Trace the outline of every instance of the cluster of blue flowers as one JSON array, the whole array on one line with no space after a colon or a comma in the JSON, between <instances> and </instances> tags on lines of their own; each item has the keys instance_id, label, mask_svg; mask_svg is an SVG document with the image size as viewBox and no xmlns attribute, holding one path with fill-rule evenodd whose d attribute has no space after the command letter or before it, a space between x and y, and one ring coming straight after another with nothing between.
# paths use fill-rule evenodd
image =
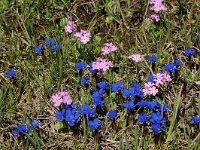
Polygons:
<instances>
[{"instance_id":1,"label":"cluster of blue flowers","mask_svg":"<svg viewBox=\"0 0 200 150\"><path fill-rule=\"evenodd\" d=\"M58 51L57 50L61 49L61 45L60 44L56 44L56 42L54 38L45 38L44 41L44 45L40 44L34 49L35 53L38 54L42 53L42 51L43 51L45 47L50 46L52 47L50 48L54 51Z\"/></svg>"},{"instance_id":2,"label":"cluster of blue flowers","mask_svg":"<svg viewBox=\"0 0 200 150\"><path fill-rule=\"evenodd\" d=\"M38 128L40 123L39 122L38 120L33 120L31 123L31 125L21 124L18 125L16 129L12 130L12 133L16 135L19 135L21 133L30 133L32 127L33 128Z\"/></svg>"}]
</instances>

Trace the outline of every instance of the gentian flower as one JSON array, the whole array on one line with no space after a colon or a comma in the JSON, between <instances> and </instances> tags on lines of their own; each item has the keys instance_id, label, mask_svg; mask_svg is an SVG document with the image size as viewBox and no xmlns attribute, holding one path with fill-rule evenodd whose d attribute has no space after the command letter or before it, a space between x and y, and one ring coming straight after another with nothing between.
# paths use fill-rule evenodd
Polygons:
<instances>
[{"instance_id":1,"label":"gentian flower","mask_svg":"<svg viewBox=\"0 0 200 150\"><path fill-rule=\"evenodd\" d=\"M196 51L190 48L189 48L184 51L186 55L191 56L195 54L196 52Z\"/></svg>"},{"instance_id":2,"label":"gentian flower","mask_svg":"<svg viewBox=\"0 0 200 150\"><path fill-rule=\"evenodd\" d=\"M151 74L149 74L148 77L148 82L149 82L153 83L154 81L154 76Z\"/></svg>"},{"instance_id":3,"label":"gentian flower","mask_svg":"<svg viewBox=\"0 0 200 150\"><path fill-rule=\"evenodd\" d=\"M152 123L152 128L154 132L158 133L165 130L165 126L164 128L165 124L163 123L154 123L153 125Z\"/></svg>"},{"instance_id":4,"label":"gentian flower","mask_svg":"<svg viewBox=\"0 0 200 150\"><path fill-rule=\"evenodd\" d=\"M58 45L52 45L51 49L54 51L56 51L62 48L60 44L56 44Z\"/></svg>"},{"instance_id":5,"label":"gentian flower","mask_svg":"<svg viewBox=\"0 0 200 150\"><path fill-rule=\"evenodd\" d=\"M109 89L109 85L108 85L107 81L103 81L101 82L100 82L96 85L101 89Z\"/></svg>"},{"instance_id":6,"label":"gentian flower","mask_svg":"<svg viewBox=\"0 0 200 150\"><path fill-rule=\"evenodd\" d=\"M166 121L167 120L163 120L163 115L159 112L153 112L151 116L150 121L151 123L156 124L165 123Z\"/></svg>"},{"instance_id":7,"label":"gentian flower","mask_svg":"<svg viewBox=\"0 0 200 150\"><path fill-rule=\"evenodd\" d=\"M118 91L123 90L124 87L123 86L122 82L120 81L118 82L116 82L112 84L112 91L115 92L120 92Z\"/></svg>"},{"instance_id":8,"label":"gentian flower","mask_svg":"<svg viewBox=\"0 0 200 150\"><path fill-rule=\"evenodd\" d=\"M174 73L176 69L177 71L178 69L174 63L169 63L171 64L166 64L165 70L171 73Z\"/></svg>"},{"instance_id":9,"label":"gentian flower","mask_svg":"<svg viewBox=\"0 0 200 150\"><path fill-rule=\"evenodd\" d=\"M98 91L94 92L94 95L93 93L92 97L94 101L95 106L101 106L101 107L105 104L105 100L103 99L103 95L102 95L104 91L105 90L101 89Z\"/></svg>"},{"instance_id":10,"label":"gentian flower","mask_svg":"<svg viewBox=\"0 0 200 150\"><path fill-rule=\"evenodd\" d=\"M155 55L151 55L153 56L149 56L149 61L153 63L156 62L157 59Z\"/></svg>"},{"instance_id":11,"label":"gentian flower","mask_svg":"<svg viewBox=\"0 0 200 150\"><path fill-rule=\"evenodd\" d=\"M130 88L130 92L132 96L132 98L135 96L143 97L142 91L140 87L140 83L138 83L134 82L132 85L131 90Z\"/></svg>"},{"instance_id":12,"label":"gentian flower","mask_svg":"<svg viewBox=\"0 0 200 150\"><path fill-rule=\"evenodd\" d=\"M65 109L61 109L63 110L56 112L56 117L58 120L62 120L63 121L65 117Z\"/></svg>"},{"instance_id":13,"label":"gentian flower","mask_svg":"<svg viewBox=\"0 0 200 150\"><path fill-rule=\"evenodd\" d=\"M108 114L108 117L112 119L115 119L117 116L117 111L115 110L110 110Z\"/></svg>"},{"instance_id":14,"label":"gentian flower","mask_svg":"<svg viewBox=\"0 0 200 150\"><path fill-rule=\"evenodd\" d=\"M152 109L150 110L156 109L158 103L156 99L155 101L150 102L150 101L145 103L148 103L146 104L147 108Z\"/></svg>"},{"instance_id":15,"label":"gentian flower","mask_svg":"<svg viewBox=\"0 0 200 150\"><path fill-rule=\"evenodd\" d=\"M124 103L123 102L123 106L128 109L133 109L134 105L134 104L133 100L128 101L130 102Z\"/></svg>"},{"instance_id":16,"label":"gentian flower","mask_svg":"<svg viewBox=\"0 0 200 150\"><path fill-rule=\"evenodd\" d=\"M99 119L97 118L93 119L95 120L89 120L88 125L89 123L90 128L94 131L100 127Z\"/></svg>"},{"instance_id":17,"label":"gentian flower","mask_svg":"<svg viewBox=\"0 0 200 150\"><path fill-rule=\"evenodd\" d=\"M31 123L34 128L35 128L39 127L39 123L40 124L38 120L33 120L32 123Z\"/></svg>"},{"instance_id":18,"label":"gentian flower","mask_svg":"<svg viewBox=\"0 0 200 150\"><path fill-rule=\"evenodd\" d=\"M146 106L148 102L142 99L142 100L137 103L136 106L145 107Z\"/></svg>"},{"instance_id":19,"label":"gentian flower","mask_svg":"<svg viewBox=\"0 0 200 150\"><path fill-rule=\"evenodd\" d=\"M200 116L193 116L192 119L195 124L196 124L200 123Z\"/></svg>"},{"instance_id":20,"label":"gentian flower","mask_svg":"<svg viewBox=\"0 0 200 150\"><path fill-rule=\"evenodd\" d=\"M89 78L87 77L83 77L81 80L83 85L85 86L89 84Z\"/></svg>"},{"instance_id":21,"label":"gentian flower","mask_svg":"<svg viewBox=\"0 0 200 150\"><path fill-rule=\"evenodd\" d=\"M159 104L158 109L160 112L164 111L165 112L170 111L170 109L168 105L169 104L164 104L164 106L161 104Z\"/></svg>"},{"instance_id":22,"label":"gentian flower","mask_svg":"<svg viewBox=\"0 0 200 150\"><path fill-rule=\"evenodd\" d=\"M12 78L16 76L16 71L13 69L9 69L6 73L6 74L8 77L12 77Z\"/></svg>"},{"instance_id":23,"label":"gentian flower","mask_svg":"<svg viewBox=\"0 0 200 150\"><path fill-rule=\"evenodd\" d=\"M177 67L181 66L180 65L180 61L177 59L174 60L174 65Z\"/></svg>"},{"instance_id":24,"label":"gentian flower","mask_svg":"<svg viewBox=\"0 0 200 150\"><path fill-rule=\"evenodd\" d=\"M96 109L95 108L91 108L88 104L86 104L82 106L82 112L89 117L91 117L96 113Z\"/></svg>"},{"instance_id":25,"label":"gentian flower","mask_svg":"<svg viewBox=\"0 0 200 150\"><path fill-rule=\"evenodd\" d=\"M78 71L80 71L84 70L87 65L87 64L83 62L78 62L80 63L76 63L75 66L76 67Z\"/></svg>"},{"instance_id":26,"label":"gentian flower","mask_svg":"<svg viewBox=\"0 0 200 150\"><path fill-rule=\"evenodd\" d=\"M51 45L55 43L55 39L53 38L45 38L44 41L46 46L49 45Z\"/></svg>"},{"instance_id":27,"label":"gentian flower","mask_svg":"<svg viewBox=\"0 0 200 150\"><path fill-rule=\"evenodd\" d=\"M74 123L78 123L80 121L79 117L80 117L82 111L81 110L75 111L77 110L73 108L71 109L67 109L66 112L65 120L69 123L70 126L74 126L76 124Z\"/></svg>"},{"instance_id":28,"label":"gentian flower","mask_svg":"<svg viewBox=\"0 0 200 150\"><path fill-rule=\"evenodd\" d=\"M40 54L44 48L42 44L38 45L35 49L34 47L34 50L36 54Z\"/></svg>"},{"instance_id":29,"label":"gentian flower","mask_svg":"<svg viewBox=\"0 0 200 150\"><path fill-rule=\"evenodd\" d=\"M15 130L12 130L12 134L17 135L21 134L19 133L21 132L17 129L13 129Z\"/></svg>"},{"instance_id":30,"label":"gentian flower","mask_svg":"<svg viewBox=\"0 0 200 150\"><path fill-rule=\"evenodd\" d=\"M30 129L30 127L28 127L28 126L24 124L21 124L17 126L17 129L20 131L24 132L29 133Z\"/></svg>"},{"instance_id":31,"label":"gentian flower","mask_svg":"<svg viewBox=\"0 0 200 150\"><path fill-rule=\"evenodd\" d=\"M148 118L146 113L142 114L139 114L138 117L138 121L141 122L146 122Z\"/></svg>"}]
</instances>

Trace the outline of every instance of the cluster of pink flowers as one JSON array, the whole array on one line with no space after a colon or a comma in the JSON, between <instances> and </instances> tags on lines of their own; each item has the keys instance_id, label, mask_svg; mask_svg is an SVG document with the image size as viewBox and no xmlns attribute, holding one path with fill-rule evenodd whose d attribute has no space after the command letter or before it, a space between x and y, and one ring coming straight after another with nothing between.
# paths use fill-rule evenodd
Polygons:
<instances>
[{"instance_id":1,"label":"cluster of pink flowers","mask_svg":"<svg viewBox=\"0 0 200 150\"><path fill-rule=\"evenodd\" d=\"M95 62L92 63L92 69L94 70L103 71L104 72L108 70L112 67L113 67L113 66L112 62L107 60L107 59L98 58Z\"/></svg>"},{"instance_id":2,"label":"cluster of pink flowers","mask_svg":"<svg viewBox=\"0 0 200 150\"><path fill-rule=\"evenodd\" d=\"M168 9L164 6L166 5L163 5L164 0L151 0L150 3L152 6L151 10L155 11L157 13L161 11L165 11ZM160 20L160 16L157 14L152 14L149 19L155 21L155 22L159 22Z\"/></svg>"},{"instance_id":3,"label":"cluster of pink flowers","mask_svg":"<svg viewBox=\"0 0 200 150\"><path fill-rule=\"evenodd\" d=\"M66 33L71 33L77 30L77 28L76 24L72 21L69 20L67 23L67 24L64 28Z\"/></svg>"},{"instance_id":4,"label":"cluster of pink flowers","mask_svg":"<svg viewBox=\"0 0 200 150\"><path fill-rule=\"evenodd\" d=\"M152 14L150 17L150 19L156 22L159 22L160 20L160 16L156 14Z\"/></svg>"},{"instance_id":5,"label":"cluster of pink flowers","mask_svg":"<svg viewBox=\"0 0 200 150\"><path fill-rule=\"evenodd\" d=\"M84 44L88 43L90 40L92 36L90 32L91 31L85 30L81 30L80 32L76 32L74 35L78 40Z\"/></svg>"},{"instance_id":6,"label":"cluster of pink flowers","mask_svg":"<svg viewBox=\"0 0 200 150\"><path fill-rule=\"evenodd\" d=\"M200 80L198 81L194 82L199 86L200 86Z\"/></svg>"},{"instance_id":7,"label":"cluster of pink flowers","mask_svg":"<svg viewBox=\"0 0 200 150\"><path fill-rule=\"evenodd\" d=\"M155 85L154 83L150 82L146 83L145 82L144 88L142 90L145 96L147 95L151 95L155 96L158 92L158 90Z\"/></svg>"},{"instance_id":8,"label":"cluster of pink flowers","mask_svg":"<svg viewBox=\"0 0 200 150\"><path fill-rule=\"evenodd\" d=\"M150 3L152 5L153 5L151 9L155 11L156 12L165 11L168 9L164 6L166 5L163 5L164 0L151 0Z\"/></svg>"},{"instance_id":9,"label":"cluster of pink flowers","mask_svg":"<svg viewBox=\"0 0 200 150\"><path fill-rule=\"evenodd\" d=\"M71 105L72 103L72 99L68 93L67 91L60 91L58 92L54 95L52 97L52 102L55 104L52 104L56 107L58 107L62 104L64 104Z\"/></svg>"},{"instance_id":10,"label":"cluster of pink flowers","mask_svg":"<svg viewBox=\"0 0 200 150\"><path fill-rule=\"evenodd\" d=\"M172 81L172 80L169 74L162 73L158 73L153 75L154 77L154 81L156 86L163 85L168 82Z\"/></svg>"},{"instance_id":11,"label":"cluster of pink flowers","mask_svg":"<svg viewBox=\"0 0 200 150\"><path fill-rule=\"evenodd\" d=\"M73 34L81 43L85 44L89 42L92 36L90 32L91 31L85 30L80 30L80 32L77 32ZM67 23L67 24L64 28L66 33L72 33L76 31L77 30L77 26L74 22L69 20Z\"/></svg>"},{"instance_id":12,"label":"cluster of pink flowers","mask_svg":"<svg viewBox=\"0 0 200 150\"><path fill-rule=\"evenodd\" d=\"M104 48L103 46L102 51L103 53L101 54L105 55L115 51L117 51L117 47L111 42L109 43L104 43Z\"/></svg>"},{"instance_id":13,"label":"cluster of pink flowers","mask_svg":"<svg viewBox=\"0 0 200 150\"><path fill-rule=\"evenodd\" d=\"M158 87L159 85L163 85L168 82L172 81L172 80L169 74L163 73L157 73L153 75L153 82L151 82L145 83L144 88L142 90L145 96L147 95L151 95L155 96L158 92L157 86Z\"/></svg>"},{"instance_id":14,"label":"cluster of pink flowers","mask_svg":"<svg viewBox=\"0 0 200 150\"><path fill-rule=\"evenodd\" d=\"M135 62L139 62L143 60L144 58L142 55L138 54L134 54L128 57L128 58Z\"/></svg>"}]
</instances>

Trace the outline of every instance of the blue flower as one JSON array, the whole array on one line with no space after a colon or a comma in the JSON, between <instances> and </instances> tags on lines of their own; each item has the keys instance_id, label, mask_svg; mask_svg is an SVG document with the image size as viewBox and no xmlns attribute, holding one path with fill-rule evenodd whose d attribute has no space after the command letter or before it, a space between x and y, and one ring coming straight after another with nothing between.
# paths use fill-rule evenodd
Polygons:
<instances>
[{"instance_id":1,"label":"blue flower","mask_svg":"<svg viewBox=\"0 0 200 150\"><path fill-rule=\"evenodd\" d=\"M16 75L16 71L12 70L14 69L9 69L6 73L7 76L10 77L15 77Z\"/></svg>"},{"instance_id":2,"label":"blue flower","mask_svg":"<svg viewBox=\"0 0 200 150\"><path fill-rule=\"evenodd\" d=\"M60 111L56 112L56 118L59 120L64 120L65 114L65 110L63 109Z\"/></svg>"},{"instance_id":3,"label":"blue flower","mask_svg":"<svg viewBox=\"0 0 200 150\"><path fill-rule=\"evenodd\" d=\"M33 120L32 123L31 123L34 128L40 127L39 126L39 121L37 120Z\"/></svg>"},{"instance_id":4,"label":"blue flower","mask_svg":"<svg viewBox=\"0 0 200 150\"><path fill-rule=\"evenodd\" d=\"M90 128L94 131L100 127L99 120L100 119L96 118L93 120L89 120L88 125L89 123Z\"/></svg>"},{"instance_id":5,"label":"blue flower","mask_svg":"<svg viewBox=\"0 0 200 150\"><path fill-rule=\"evenodd\" d=\"M164 128L165 124L163 123L154 123L153 125L152 123L152 128L154 132L158 133L165 130L165 126Z\"/></svg>"},{"instance_id":6,"label":"blue flower","mask_svg":"<svg viewBox=\"0 0 200 150\"><path fill-rule=\"evenodd\" d=\"M140 88L140 84L135 82L132 84L132 89L131 87L130 92L132 96L132 98L135 96L143 97L142 92L142 90Z\"/></svg>"},{"instance_id":7,"label":"blue flower","mask_svg":"<svg viewBox=\"0 0 200 150\"><path fill-rule=\"evenodd\" d=\"M86 69L84 68L88 65L87 64L83 62L78 62L80 63L76 63L75 66L77 69L77 70L82 71L80 70Z\"/></svg>"},{"instance_id":8,"label":"blue flower","mask_svg":"<svg viewBox=\"0 0 200 150\"><path fill-rule=\"evenodd\" d=\"M21 134L19 133L21 132L17 129L13 129L15 130L12 130L12 134L17 135Z\"/></svg>"},{"instance_id":9,"label":"blue flower","mask_svg":"<svg viewBox=\"0 0 200 150\"><path fill-rule=\"evenodd\" d=\"M139 114L138 117L138 121L141 122L146 122L148 118L146 113L142 114Z\"/></svg>"},{"instance_id":10,"label":"blue flower","mask_svg":"<svg viewBox=\"0 0 200 150\"><path fill-rule=\"evenodd\" d=\"M137 103L136 106L145 107L148 103L148 102L142 99L142 100Z\"/></svg>"},{"instance_id":11,"label":"blue flower","mask_svg":"<svg viewBox=\"0 0 200 150\"><path fill-rule=\"evenodd\" d=\"M180 65L180 60L176 59L174 61L174 65L177 67L181 66Z\"/></svg>"},{"instance_id":12,"label":"blue flower","mask_svg":"<svg viewBox=\"0 0 200 150\"><path fill-rule=\"evenodd\" d=\"M134 103L133 100L128 101L130 102L124 103L123 102L123 106L128 109L132 109L134 107Z\"/></svg>"},{"instance_id":13,"label":"blue flower","mask_svg":"<svg viewBox=\"0 0 200 150\"><path fill-rule=\"evenodd\" d=\"M28 127L28 126L24 124L21 124L17 126L18 130L24 132L28 133L30 131L30 127Z\"/></svg>"},{"instance_id":14,"label":"blue flower","mask_svg":"<svg viewBox=\"0 0 200 150\"><path fill-rule=\"evenodd\" d=\"M86 86L87 85L89 84L89 78L87 77L83 77L81 81L82 81L82 84Z\"/></svg>"},{"instance_id":15,"label":"blue flower","mask_svg":"<svg viewBox=\"0 0 200 150\"><path fill-rule=\"evenodd\" d=\"M82 106L82 109L83 113L89 117L91 117L96 113L96 109L95 108L91 108L88 104L86 104Z\"/></svg>"},{"instance_id":16,"label":"blue flower","mask_svg":"<svg viewBox=\"0 0 200 150\"><path fill-rule=\"evenodd\" d=\"M165 70L171 73L172 73L176 72L174 71L177 70L179 69L175 67L177 66L173 63L169 63L171 64L166 64Z\"/></svg>"},{"instance_id":17,"label":"blue flower","mask_svg":"<svg viewBox=\"0 0 200 150\"><path fill-rule=\"evenodd\" d=\"M165 123L166 121L167 120L163 120L163 115L159 112L153 112L150 119L150 122L154 124Z\"/></svg>"},{"instance_id":18,"label":"blue flower","mask_svg":"<svg viewBox=\"0 0 200 150\"><path fill-rule=\"evenodd\" d=\"M117 110L110 110L108 114L108 117L112 119L115 119L117 116Z\"/></svg>"},{"instance_id":19,"label":"blue flower","mask_svg":"<svg viewBox=\"0 0 200 150\"><path fill-rule=\"evenodd\" d=\"M154 76L151 74L149 74L148 77L148 82L149 82L153 83L154 81Z\"/></svg>"},{"instance_id":20,"label":"blue flower","mask_svg":"<svg viewBox=\"0 0 200 150\"><path fill-rule=\"evenodd\" d=\"M185 54L190 56L195 54L196 52L196 51L190 48L189 48L184 51L185 53Z\"/></svg>"},{"instance_id":21,"label":"blue flower","mask_svg":"<svg viewBox=\"0 0 200 150\"><path fill-rule=\"evenodd\" d=\"M55 43L55 39L53 38L46 38L44 39L45 45L51 45Z\"/></svg>"},{"instance_id":22,"label":"blue flower","mask_svg":"<svg viewBox=\"0 0 200 150\"><path fill-rule=\"evenodd\" d=\"M34 47L34 50L36 54L40 54L44 48L42 44L38 45L35 49Z\"/></svg>"},{"instance_id":23,"label":"blue flower","mask_svg":"<svg viewBox=\"0 0 200 150\"><path fill-rule=\"evenodd\" d=\"M119 92L121 89L122 91L124 87L123 86L122 82L120 80L119 82L113 83L112 86L112 91L115 92Z\"/></svg>"},{"instance_id":24,"label":"blue flower","mask_svg":"<svg viewBox=\"0 0 200 150\"><path fill-rule=\"evenodd\" d=\"M195 124L200 123L200 116L193 116L192 119Z\"/></svg>"},{"instance_id":25,"label":"blue flower","mask_svg":"<svg viewBox=\"0 0 200 150\"><path fill-rule=\"evenodd\" d=\"M148 102L147 100L146 104L147 108L152 109L150 110L156 109L158 103L157 100L153 101L152 102L150 101Z\"/></svg>"},{"instance_id":26,"label":"blue flower","mask_svg":"<svg viewBox=\"0 0 200 150\"><path fill-rule=\"evenodd\" d=\"M68 125L73 126L76 124L74 123L78 123L80 121L79 117L80 117L82 111L80 110L76 111L76 109L68 109L67 111L66 109L66 113L65 120L70 124Z\"/></svg>"},{"instance_id":27,"label":"blue flower","mask_svg":"<svg viewBox=\"0 0 200 150\"><path fill-rule=\"evenodd\" d=\"M101 89L108 89L109 87L108 83L105 81L101 81L103 82L100 82L96 85Z\"/></svg>"},{"instance_id":28,"label":"blue flower","mask_svg":"<svg viewBox=\"0 0 200 150\"><path fill-rule=\"evenodd\" d=\"M103 99L103 95L101 95L105 92L104 91L103 89L98 90L100 91L95 91L93 95L92 96L92 97L94 101L95 106L101 106L101 107L105 104L105 100Z\"/></svg>"},{"instance_id":29,"label":"blue flower","mask_svg":"<svg viewBox=\"0 0 200 150\"><path fill-rule=\"evenodd\" d=\"M153 56L149 56L149 61L153 63L156 62L157 59L155 55L151 55Z\"/></svg>"},{"instance_id":30,"label":"blue flower","mask_svg":"<svg viewBox=\"0 0 200 150\"><path fill-rule=\"evenodd\" d=\"M126 89L128 88L123 88L122 95L127 98L131 98L132 94L131 96L130 90Z\"/></svg>"},{"instance_id":31,"label":"blue flower","mask_svg":"<svg viewBox=\"0 0 200 150\"><path fill-rule=\"evenodd\" d=\"M58 45L52 45L51 49L54 51L56 51L62 48L60 44L56 44Z\"/></svg>"},{"instance_id":32,"label":"blue flower","mask_svg":"<svg viewBox=\"0 0 200 150\"><path fill-rule=\"evenodd\" d=\"M164 106L161 104L159 104L158 109L160 111L164 111L165 112L170 111L170 109L168 105L169 104L164 104Z\"/></svg>"}]
</instances>

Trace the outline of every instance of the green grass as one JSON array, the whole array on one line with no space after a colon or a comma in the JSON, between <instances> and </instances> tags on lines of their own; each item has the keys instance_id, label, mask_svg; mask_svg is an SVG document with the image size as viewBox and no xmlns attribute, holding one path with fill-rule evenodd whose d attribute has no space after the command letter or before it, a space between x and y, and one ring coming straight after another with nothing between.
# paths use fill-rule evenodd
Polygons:
<instances>
[{"instance_id":1,"label":"green grass","mask_svg":"<svg viewBox=\"0 0 200 150\"><path fill-rule=\"evenodd\" d=\"M120 112L117 124L121 127L118 131L114 131L111 126L111 121L106 118L106 125L100 131L102 137L97 147L119 149L198 149L200 146L200 139L199 132L192 122L192 118L193 114L200 115L200 96L199 87L195 86L195 81L200 79L200 69L189 70L185 64L186 58L182 51L189 47L196 49L198 53L193 60L196 64L200 65L200 48L199 32L200 28L200 3L196 0L184 0L180 2L166 2L169 10L162 14L162 20L158 23L149 23L144 20L150 13L147 1L133 1L107 0L87 1L51 0L45 3L41 0L5 1L0 8L0 115L0 149L34 149L35 145L40 149L93 149L95 145L93 141L92 132L86 124L81 126L84 130L83 135L74 136L71 132L65 133L59 130L63 124L58 123L55 118L55 114L56 110L51 103L51 96L61 89L67 89L75 102L91 103L91 96L88 91L82 89L78 92L77 87L80 83L80 78L73 64L80 61L90 62L96 58L101 56L101 49L104 42L112 41L119 49L119 51L107 57L115 63L116 71L108 71L104 76L109 82L122 81L130 87L131 83L135 81L140 82L144 84L148 75L151 71L150 64L147 60L136 65L128 60L128 56L134 53L138 53L148 56L154 54L159 58L156 64L156 72L161 72L165 64L171 62L176 58L181 60L181 66L179 79L185 79L186 85L180 81L162 89L165 91L162 97L158 97L159 102L166 102L170 105L171 111L167 116L170 123L163 135L163 140L155 141L156 137L153 133L146 133L144 128L136 122L132 125L126 126L126 119L128 112ZM76 41L73 37L64 33L64 27L68 18L76 21L79 27L90 30L94 35L91 42L84 46ZM34 118L41 121L41 125L40 129L25 137L18 137L11 134L11 130L20 123L29 123ZM62 51L53 52L49 49L45 50L44 55L34 55L34 47L43 42L45 37L55 37L58 43L62 43ZM107 97L107 109L116 108L116 95L112 94ZM18 71L16 80L9 79L4 73L13 66ZM83 75L91 77L88 71ZM137 119L137 114L133 114L133 118ZM95 85L94 78L91 87Z\"/></svg>"}]
</instances>

